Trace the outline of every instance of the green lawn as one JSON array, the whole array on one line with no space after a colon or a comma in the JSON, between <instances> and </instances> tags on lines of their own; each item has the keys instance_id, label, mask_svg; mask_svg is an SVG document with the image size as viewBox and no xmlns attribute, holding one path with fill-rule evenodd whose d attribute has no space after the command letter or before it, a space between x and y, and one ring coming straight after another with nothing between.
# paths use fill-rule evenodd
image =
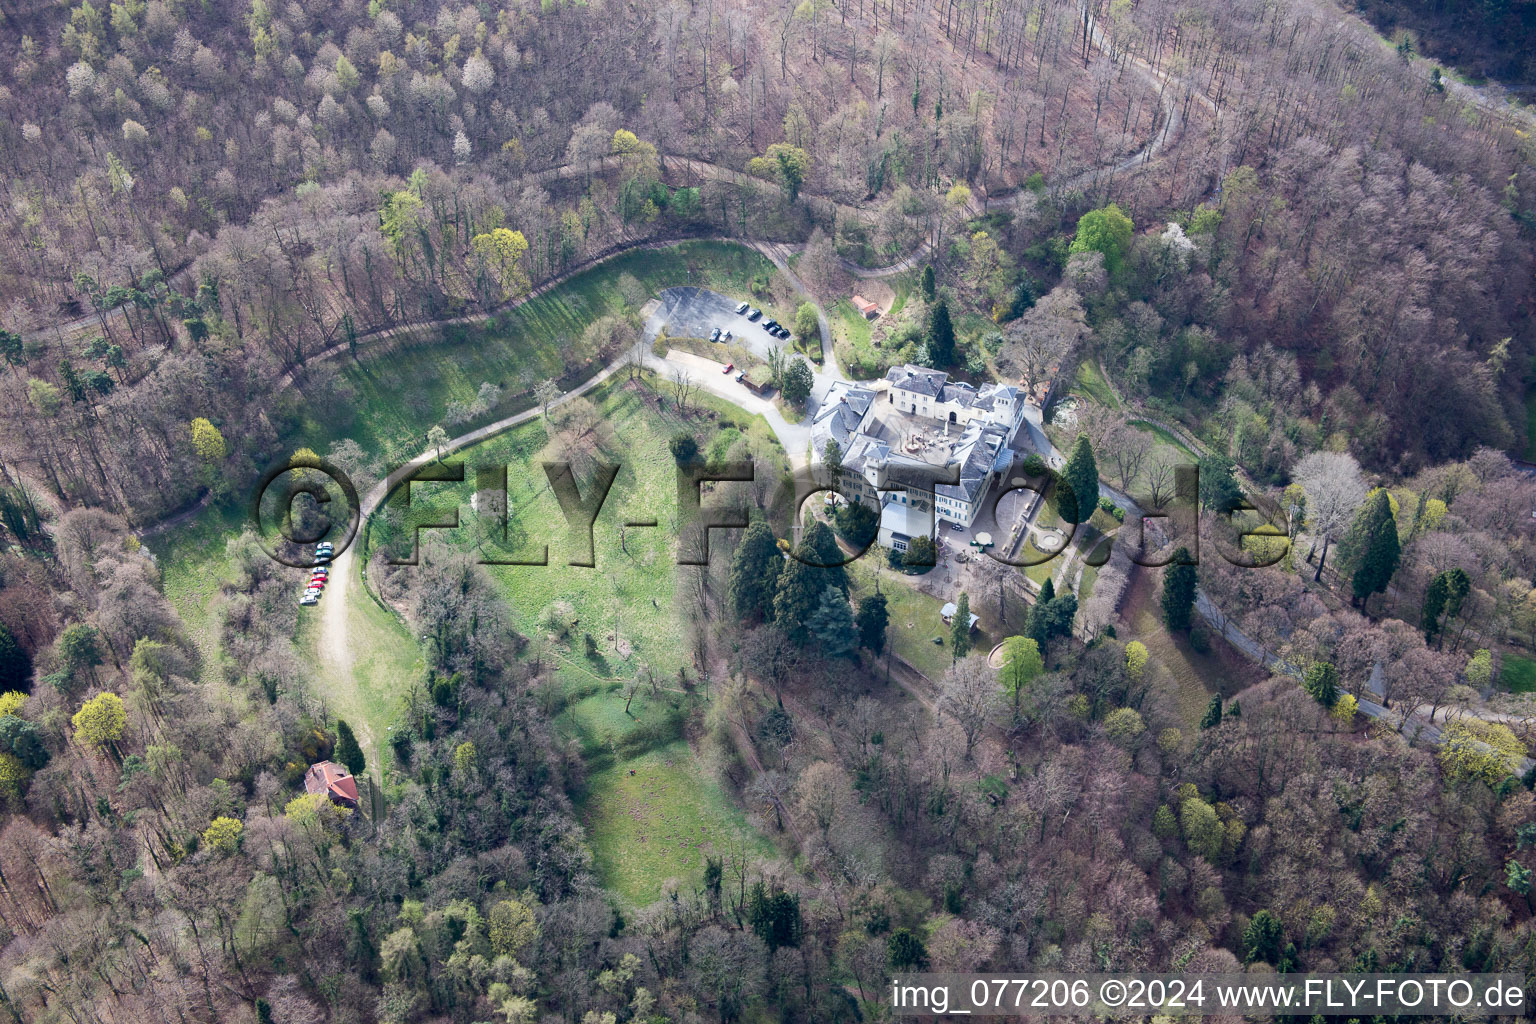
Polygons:
<instances>
[{"instance_id":1,"label":"green lawn","mask_svg":"<svg viewBox=\"0 0 1536 1024\"><path fill-rule=\"evenodd\" d=\"M594 774L589 780L590 793L584 808L597 870L604 883L633 906L645 906L661 897L663 884L668 878L695 885L702 873L707 852L718 856L734 843L744 841L749 849L766 854L771 852L765 841L750 830L724 792L701 770L686 743L666 745Z\"/></svg>"},{"instance_id":2,"label":"green lawn","mask_svg":"<svg viewBox=\"0 0 1536 1024\"><path fill-rule=\"evenodd\" d=\"M1186 444L1175 435L1163 428L1144 420L1130 420L1129 425L1140 430L1153 434L1162 444L1174 449L1184 458L1191 462L1198 461L1198 456L1188 448Z\"/></svg>"},{"instance_id":3,"label":"green lawn","mask_svg":"<svg viewBox=\"0 0 1536 1024\"><path fill-rule=\"evenodd\" d=\"M860 351L870 349L872 334L871 322L854 307L848 299L839 299L833 308L838 321L838 325L846 338Z\"/></svg>"},{"instance_id":4,"label":"green lawn","mask_svg":"<svg viewBox=\"0 0 1536 1024\"><path fill-rule=\"evenodd\" d=\"M1078 594L1079 606L1086 602L1091 595L1100 567L1084 564Z\"/></svg>"},{"instance_id":5,"label":"green lawn","mask_svg":"<svg viewBox=\"0 0 1536 1024\"><path fill-rule=\"evenodd\" d=\"M572 568L561 515L539 464L549 438L542 423L531 423L485 442L464 455L470 466L507 464L515 530L528 542L551 545L548 567L489 567L508 599L514 626L534 639L534 650L558 664L557 678L567 695L557 724L593 758L585 806L602 875L623 899L637 905L655 899L665 878L697 875L701 862L697 849L659 844L636 858L620 852L665 833L681 814L713 835L746 830L746 822L693 760L681 738L680 716L695 698L676 693L637 700L626 716L618 687L642 662L654 669L662 686L678 691L678 668L691 665L673 595L684 573L676 565L676 476L666 440L686 423L672 407L670 390L663 385L664 409L616 381L588 396L602 412L603 457L623 464L594 529L597 568ZM586 327L604 315L629 312L664 288L693 283L761 303L773 266L756 251L732 243L694 242L620 255L486 325L382 352L335 363L339 387L326 402L291 394L274 403L273 420L284 434L273 461L302 446L324 453L336 439L350 438L383 464L416 455L451 401L470 401L486 380L505 388L504 402L485 419L532 405L524 393L531 382L565 373L568 383L595 371L594 357L581 340ZM367 596L355 579L349 627L358 641L351 679L329 679L317 662L314 685L336 714L368 727L382 747L405 686L423 671L418 646L398 619ZM219 679L220 585L231 572L223 546L243 525L244 511L237 495L151 543L165 572L165 589L204 654L209 677ZM741 431L770 447L771 427L723 401L702 395L693 404L707 415L687 422L708 449ZM417 486L411 501L419 516L458 505L464 528L451 535L458 544L474 543L475 515L468 503L473 484ZM662 798L634 806L627 797L633 763L668 760L649 776L662 781ZM570 600L578 623L571 636L552 643L538 623L540 613L558 599ZM302 615L295 641L313 659L317 616ZM657 528L627 528L621 544L619 524L645 518L656 518ZM584 636L591 632L600 650L589 659Z\"/></svg>"},{"instance_id":6,"label":"green lawn","mask_svg":"<svg viewBox=\"0 0 1536 1024\"><path fill-rule=\"evenodd\" d=\"M1502 687L1510 692L1519 693L1536 692L1536 659L1521 655L1505 654L1502 659L1499 681Z\"/></svg>"},{"instance_id":7,"label":"green lawn","mask_svg":"<svg viewBox=\"0 0 1536 1024\"><path fill-rule=\"evenodd\" d=\"M1118 411L1122 407L1101 372L1096 362L1090 359L1085 359L1079 364L1072 393L1082 395L1099 404Z\"/></svg>"},{"instance_id":8,"label":"green lawn","mask_svg":"<svg viewBox=\"0 0 1536 1024\"><path fill-rule=\"evenodd\" d=\"M483 382L503 388L502 403L482 419L508 415L534 404L528 390L542 378L562 378L567 386L594 373L600 354L584 336L587 327L604 316L637 312L639 306L665 288L692 284L758 301L752 288L765 286L773 265L755 250L729 242L697 241L658 250L638 250L621 254L577 275L563 285L478 326L423 332L419 344L396 346L385 358L367 358L336 362L347 400L305 403L295 409L294 447L303 444L323 454L330 443L344 437L356 441L364 450L388 461L411 458L422 450L427 429L441 422L450 402L471 403ZM463 427L449 427L450 434L462 432Z\"/></svg>"},{"instance_id":9,"label":"green lawn","mask_svg":"<svg viewBox=\"0 0 1536 1024\"><path fill-rule=\"evenodd\" d=\"M427 665L419 646L403 622L364 592L361 578L353 577L351 588L347 627L354 659L350 673L335 672L319 652L319 606L301 610L295 646L311 668L310 689L326 701L330 714L350 722L364 748L371 770L385 763L389 731L400 719L400 698L413 680L423 680Z\"/></svg>"},{"instance_id":10,"label":"green lawn","mask_svg":"<svg viewBox=\"0 0 1536 1024\"><path fill-rule=\"evenodd\" d=\"M678 670L686 670L690 686L699 685L676 596L689 571L678 566L676 466L666 442L683 428L699 434L704 451L720 437L765 436L771 427L724 403L702 403L719 418L686 419L678 415L663 384L659 393L669 400L659 409L650 386L617 379L587 395L602 415L602 457L622 466L593 528L594 568L572 566L561 512L539 463L550 455L544 423L532 422L458 453L467 466L506 464L513 533L520 551L549 544L548 566L490 566L486 569L505 595L515 628L532 639L536 655L555 665L564 703L556 727L578 741L592 771L583 807L601 877L628 903L639 906L656 899L666 878L693 878L701 867L701 846L679 847L676 830L686 828L690 837L746 830L745 821L696 765L682 740L684 719L700 698L683 692ZM445 535L461 546L476 543L469 482L415 487L412 517L438 518L457 506L463 528ZM645 665L657 677L658 693L643 690L626 713L622 687ZM565 636L550 631L543 613L558 601L569 602L575 624ZM369 543L387 542L397 528L382 524ZM658 527L621 528L624 523L655 518ZM590 653L585 639L590 633L596 651Z\"/></svg>"},{"instance_id":11,"label":"green lawn","mask_svg":"<svg viewBox=\"0 0 1536 1024\"><path fill-rule=\"evenodd\" d=\"M234 567L225 550L227 541L240 531L247 517L230 503L211 507L185 526L147 540L146 547L155 554L161 569L163 591L180 616L203 659L203 683L218 683L222 678L219 667L223 599L221 588L226 581L233 579Z\"/></svg>"},{"instance_id":12,"label":"green lawn","mask_svg":"<svg viewBox=\"0 0 1536 1024\"><path fill-rule=\"evenodd\" d=\"M873 328L870 322L856 310L848 299L841 298L827 310L833 333L834 347L840 362L848 373L856 378L864 379L880 376L891 364L894 354L875 347L873 340Z\"/></svg>"},{"instance_id":13,"label":"green lawn","mask_svg":"<svg viewBox=\"0 0 1536 1024\"><path fill-rule=\"evenodd\" d=\"M953 661L949 648L950 626L942 621L939 611L943 602L918 591L895 570L881 569L880 590L887 597L889 618L888 640L895 653L932 680L937 681L950 667ZM884 557L884 550L875 545L865 555L848 566L855 600L874 591L877 560ZM943 637L943 644L932 643L934 636Z\"/></svg>"},{"instance_id":14,"label":"green lawn","mask_svg":"<svg viewBox=\"0 0 1536 1024\"><path fill-rule=\"evenodd\" d=\"M886 316L895 322L901 313L913 288L915 279L920 276L917 271L907 270L888 280L888 284L892 287L895 295L892 305Z\"/></svg>"}]
</instances>

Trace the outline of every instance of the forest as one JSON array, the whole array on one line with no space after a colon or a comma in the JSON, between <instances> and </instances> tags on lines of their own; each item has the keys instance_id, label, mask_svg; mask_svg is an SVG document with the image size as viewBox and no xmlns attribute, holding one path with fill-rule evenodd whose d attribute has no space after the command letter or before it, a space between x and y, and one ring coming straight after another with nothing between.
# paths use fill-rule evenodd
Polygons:
<instances>
[{"instance_id":1,"label":"forest","mask_svg":"<svg viewBox=\"0 0 1536 1024\"><path fill-rule=\"evenodd\" d=\"M588 0L208 0L0 3L0 1014L16 1022L668 1024L889 1019L879 994L892 972L1536 972L1536 156L1530 3L1300 0ZM810 444L827 389L916 364L972 389L1007 383L1038 413L1004 480L1039 492L1022 536L1064 538L1055 560L1009 565L939 530L902 551L875 543L882 518L858 503L814 500L776 537L775 487L807 465L846 483L843 446ZM363 528L309 607L246 512L268 471L313 472L324 459L364 495ZM761 359L752 339L673 337L659 322L665 291L687 286L759 308L795 335ZM748 525L712 531L707 565L676 564L688 469L751 460L758 476L705 487ZM610 467L587 563L563 549L560 462L583 498ZM316 763L344 766L359 797L339 802L305 785ZM398 467L465 467L464 485L398 485Z\"/></svg>"}]
</instances>

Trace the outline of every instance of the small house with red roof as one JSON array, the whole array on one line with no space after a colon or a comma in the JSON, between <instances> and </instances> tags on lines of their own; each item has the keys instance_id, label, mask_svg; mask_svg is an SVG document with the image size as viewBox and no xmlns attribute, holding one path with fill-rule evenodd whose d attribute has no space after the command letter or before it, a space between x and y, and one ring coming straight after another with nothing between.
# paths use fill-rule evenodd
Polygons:
<instances>
[{"instance_id":1,"label":"small house with red roof","mask_svg":"<svg viewBox=\"0 0 1536 1024\"><path fill-rule=\"evenodd\" d=\"M861 315L867 319L872 319L878 316L880 311L878 304L859 294L853 294L852 303Z\"/></svg>"},{"instance_id":2,"label":"small house with red roof","mask_svg":"<svg viewBox=\"0 0 1536 1024\"><path fill-rule=\"evenodd\" d=\"M349 808L356 808L359 801L359 793L355 779L345 766L329 761L323 761L311 765L304 776L304 784L307 793L326 796L333 802Z\"/></svg>"}]
</instances>

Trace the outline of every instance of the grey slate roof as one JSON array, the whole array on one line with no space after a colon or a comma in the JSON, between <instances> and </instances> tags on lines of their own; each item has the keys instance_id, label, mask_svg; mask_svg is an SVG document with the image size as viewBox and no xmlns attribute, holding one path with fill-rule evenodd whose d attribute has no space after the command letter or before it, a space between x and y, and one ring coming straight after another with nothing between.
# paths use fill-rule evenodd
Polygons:
<instances>
[{"instance_id":1,"label":"grey slate roof","mask_svg":"<svg viewBox=\"0 0 1536 1024\"><path fill-rule=\"evenodd\" d=\"M876 396L872 390L856 385L839 384L834 385L826 400L818 410L812 424L812 441L818 456L828 440L836 440L846 453L850 443Z\"/></svg>"},{"instance_id":2,"label":"grey slate roof","mask_svg":"<svg viewBox=\"0 0 1536 1024\"><path fill-rule=\"evenodd\" d=\"M1007 449L1005 432L996 425L969 427L954 457L960 462L960 481L958 485L942 484L936 486L935 491L939 496L974 502L982 490L988 477L1006 457L1007 464L1011 464L1011 452Z\"/></svg>"},{"instance_id":3,"label":"grey slate roof","mask_svg":"<svg viewBox=\"0 0 1536 1024\"><path fill-rule=\"evenodd\" d=\"M947 373L911 364L906 364L899 367L893 367L888 370L886 377L894 387L935 398L943 391L947 378Z\"/></svg>"}]
</instances>

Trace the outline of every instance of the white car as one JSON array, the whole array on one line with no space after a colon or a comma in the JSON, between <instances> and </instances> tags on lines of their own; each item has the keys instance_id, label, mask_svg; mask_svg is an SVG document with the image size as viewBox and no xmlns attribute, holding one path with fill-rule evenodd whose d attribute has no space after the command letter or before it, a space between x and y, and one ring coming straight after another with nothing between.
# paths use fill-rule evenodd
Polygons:
<instances>
[{"instance_id":1,"label":"white car","mask_svg":"<svg viewBox=\"0 0 1536 1024\"><path fill-rule=\"evenodd\" d=\"M299 604L302 606L312 606L318 604L319 597L318 592L308 591L301 597Z\"/></svg>"},{"instance_id":2,"label":"white car","mask_svg":"<svg viewBox=\"0 0 1536 1024\"><path fill-rule=\"evenodd\" d=\"M736 308L735 312L738 314L743 314L747 312L749 308L749 302L741 302Z\"/></svg>"}]
</instances>

